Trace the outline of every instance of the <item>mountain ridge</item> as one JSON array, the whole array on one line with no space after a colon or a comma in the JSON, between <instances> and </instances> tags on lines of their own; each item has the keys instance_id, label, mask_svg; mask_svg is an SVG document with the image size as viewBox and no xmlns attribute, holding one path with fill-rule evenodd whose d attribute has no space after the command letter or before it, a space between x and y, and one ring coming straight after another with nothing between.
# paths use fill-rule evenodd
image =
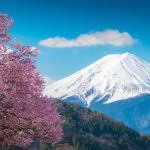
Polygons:
<instances>
[{"instance_id":1,"label":"mountain ridge","mask_svg":"<svg viewBox=\"0 0 150 150\"><path fill-rule=\"evenodd\" d=\"M66 99L73 102L74 98L75 102L88 107L94 102L100 101L105 104L113 102L120 100L123 100L144 94L150 93L150 64L141 59L134 55L127 52L122 54L114 54L108 55L102 58L85 68L63 79L58 81L51 85L47 86L44 92L45 95L51 96L57 98Z\"/></svg>"}]
</instances>

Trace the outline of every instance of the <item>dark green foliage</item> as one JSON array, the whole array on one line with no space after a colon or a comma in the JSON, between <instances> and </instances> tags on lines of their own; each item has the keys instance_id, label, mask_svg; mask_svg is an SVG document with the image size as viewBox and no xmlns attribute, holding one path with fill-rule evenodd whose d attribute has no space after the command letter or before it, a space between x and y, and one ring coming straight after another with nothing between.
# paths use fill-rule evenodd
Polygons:
<instances>
[{"instance_id":1,"label":"dark green foliage","mask_svg":"<svg viewBox=\"0 0 150 150\"><path fill-rule=\"evenodd\" d=\"M150 141L149 137L144 137L134 130L130 128L125 126L123 123L115 121L115 120L103 114L98 113L82 107L76 104L71 103L57 100L54 100L58 108L58 110L64 118L65 121L63 126L64 134L64 138L62 142L63 143L68 143L72 145L73 145L76 150L150 150Z\"/></svg>"}]
</instances>

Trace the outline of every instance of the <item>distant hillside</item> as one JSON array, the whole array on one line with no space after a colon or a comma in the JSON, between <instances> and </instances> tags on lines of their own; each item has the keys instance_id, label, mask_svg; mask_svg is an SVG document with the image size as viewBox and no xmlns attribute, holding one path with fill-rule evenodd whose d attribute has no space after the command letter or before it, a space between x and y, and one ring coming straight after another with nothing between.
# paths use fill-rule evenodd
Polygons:
<instances>
[{"instance_id":1,"label":"distant hillside","mask_svg":"<svg viewBox=\"0 0 150 150\"><path fill-rule=\"evenodd\" d=\"M90 109L98 111L108 115L119 121L121 121L125 123L128 126L134 129L144 135L150 135L150 94L146 94L138 97L131 98L123 101L119 101L104 105L103 105L100 103L96 103L92 105L91 105Z\"/></svg>"},{"instance_id":2,"label":"distant hillside","mask_svg":"<svg viewBox=\"0 0 150 150\"><path fill-rule=\"evenodd\" d=\"M64 118L65 120L63 127L64 133L64 138L62 142L60 143L64 144L68 144L74 147L69 150L122 150L150 150L150 138L148 141L148 137L144 137L134 130L130 128L125 126L123 123L115 121L115 120L103 114L98 113L82 107L76 104L71 103L57 100L56 103L57 106L59 111Z\"/></svg>"},{"instance_id":3,"label":"distant hillside","mask_svg":"<svg viewBox=\"0 0 150 150\"><path fill-rule=\"evenodd\" d=\"M31 148L25 148L25 150L30 150L34 148L35 147L39 150L94 150L150 150L150 137L142 136L137 132L134 130L130 128L125 126L123 123L115 121L115 120L103 114L98 113L82 107L76 104L71 103L58 100L54 99L53 101L54 103L58 108L58 110L62 116L64 120L65 120L63 125L64 135L63 140L58 144L46 144L39 142L37 143L39 144L32 145ZM23 150L19 148L17 148L19 149L15 148L12 150Z\"/></svg>"}]
</instances>

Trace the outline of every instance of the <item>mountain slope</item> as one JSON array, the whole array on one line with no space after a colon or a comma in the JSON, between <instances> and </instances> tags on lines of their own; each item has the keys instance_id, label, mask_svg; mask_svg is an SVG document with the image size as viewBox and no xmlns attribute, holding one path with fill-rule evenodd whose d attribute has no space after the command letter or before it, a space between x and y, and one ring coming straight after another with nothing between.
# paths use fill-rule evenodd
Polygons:
<instances>
[{"instance_id":1,"label":"mountain slope","mask_svg":"<svg viewBox=\"0 0 150 150\"><path fill-rule=\"evenodd\" d=\"M131 127L136 130L145 135L150 135L150 94L144 94L146 95L141 95L137 97L132 98L122 101L118 101L104 105L100 103L95 103L89 107L91 108L89 109L95 110L99 112L102 112L110 116L119 121L121 121L123 122L130 127Z\"/></svg>"},{"instance_id":2,"label":"mountain slope","mask_svg":"<svg viewBox=\"0 0 150 150\"><path fill-rule=\"evenodd\" d=\"M77 103L81 105L88 106L88 107L93 103L98 102L105 103L109 103L130 98L144 94L150 93L150 64L144 61L132 54L128 53L122 54L115 54L106 56L87 67L77 72L70 76L58 81L53 84L46 87L44 94L50 96L63 99Z\"/></svg>"},{"instance_id":3,"label":"mountain slope","mask_svg":"<svg viewBox=\"0 0 150 150\"><path fill-rule=\"evenodd\" d=\"M51 85L47 86L44 92L46 95L58 98L72 102L77 103L83 106L88 107L93 110L107 114L112 117L118 120L123 122L127 125L135 129L143 134L150 134L150 64L144 61L132 54L126 53L122 54L118 54L110 55L106 56L87 67L66 78L63 79Z\"/></svg>"}]
</instances>

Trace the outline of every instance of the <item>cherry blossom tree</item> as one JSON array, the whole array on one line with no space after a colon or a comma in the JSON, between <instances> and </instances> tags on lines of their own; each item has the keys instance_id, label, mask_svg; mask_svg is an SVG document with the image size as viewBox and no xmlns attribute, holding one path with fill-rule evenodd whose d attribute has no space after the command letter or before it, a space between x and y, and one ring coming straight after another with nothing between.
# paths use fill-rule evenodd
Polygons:
<instances>
[{"instance_id":1,"label":"cherry blossom tree","mask_svg":"<svg viewBox=\"0 0 150 150\"><path fill-rule=\"evenodd\" d=\"M10 32L10 28L13 23L12 19L5 14L0 14L0 146L20 146L27 145L32 143L33 138L38 138L44 141L51 142L56 142L60 140L62 136L62 132L61 125L62 121L60 116L56 109L56 108L48 97L42 95L43 88L43 81L39 73L36 68L35 63L32 58L38 55L38 50L31 47L22 45L17 41L12 39Z\"/></svg>"}]
</instances>

